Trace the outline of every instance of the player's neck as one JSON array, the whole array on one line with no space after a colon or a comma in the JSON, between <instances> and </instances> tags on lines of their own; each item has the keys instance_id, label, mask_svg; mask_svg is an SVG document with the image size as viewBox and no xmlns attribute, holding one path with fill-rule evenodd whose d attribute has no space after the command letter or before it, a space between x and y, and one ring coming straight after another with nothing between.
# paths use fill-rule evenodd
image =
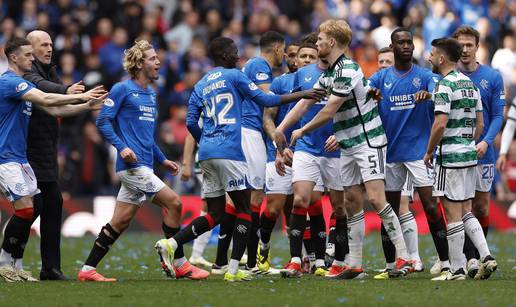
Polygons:
<instances>
[{"instance_id":1,"label":"player's neck","mask_svg":"<svg viewBox=\"0 0 516 307\"><path fill-rule=\"evenodd\" d=\"M141 74L139 74L134 78L132 79L135 83L143 89L147 89L147 88L151 82L151 80L150 80Z\"/></svg>"},{"instance_id":2,"label":"player's neck","mask_svg":"<svg viewBox=\"0 0 516 307\"><path fill-rule=\"evenodd\" d=\"M331 68L335 63L346 51L346 49L334 48L326 58L326 59L330 65Z\"/></svg>"},{"instance_id":3,"label":"player's neck","mask_svg":"<svg viewBox=\"0 0 516 307\"><path fill-rule=\"evenodd\" d=\"M395 62L394 66L396 70L401 71L407 71L411 69L413 64L412 63L411 61L405 62L399 61L395 61Z\"/></svg>"},{"instance_id":4,"label":"player's neck","mask_svg":"<svg viewBox=\"0 0 516 307\"><path fill-rule=\"evenodd\" d=\"M8 67L8 69L15 73L15 74L19 76L23 76L24 74L24 73L17 65L9 64Z\"/></svg>"},{"instance_id":5,"label":"player's neck","mask_svg":"<svg viewBox=\"0 0 516 307\"><path fill-rule=\"evenodd\" d=\"M459 60L458 67L461 71L470 73L476 71L478 67L479 64L475 60L465 64Z\"/></svg>"},{"instance_id":6,"label":"player's neck","mask_svg":"<svg viewBox=\"0 0 516 307\"><path fill-rule=\"evenodd\" d=\"M448 75L451 71L455 70L456 66L454 65L447 65L443 66L440 70L441 75L444 77Z\"/></svg>"},{"instance_id":7,"label":"player's neck","mask_svg":"<svg viewBox=\"0 0 516 307\"><path fill-rule=\"evenodd\" d=\"M264 59L265 59L268 64L271 68L275 66L273 65L274 61L274 54L272 53L260 53L260 56Z\"/></svg>"}]
</instances>

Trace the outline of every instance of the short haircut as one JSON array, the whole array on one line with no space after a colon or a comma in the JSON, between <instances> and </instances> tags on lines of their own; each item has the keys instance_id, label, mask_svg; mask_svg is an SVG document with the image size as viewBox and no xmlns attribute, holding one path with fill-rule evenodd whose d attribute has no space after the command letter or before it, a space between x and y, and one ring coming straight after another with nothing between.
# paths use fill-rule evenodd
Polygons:
<instances>
[{"instance_id":1,"label":"short haircut","mask_svg":"<svg viewBox=\"0 0 516 307\"><path fill-rule=\"evenodd\" d=\"M124 53L123 66L130 76L134 78L138 72L139 68L137 66L138 63L142 63L144 59L144 52L154 47L147 41L145 40L139 40L130 48L125 50Z\"/></svg>"},{"instance_id":2,"label":"short haircut","mask_svg":"<svg viewBox=\"0 0 516 307\"><path fill-rule=\"evenodd\" d=\"M409 28L403 27L399 27L395 29L391 34L390 39L391 37L391 42L393 42L394 38L397 33L404 32L408 32L411 36L412 38L412 33Z\"/></svg>"},{"instance_id":3,"label":"short haircut","mask_svg":"<svg viewBox=\"0 0 516 307\"><path fill-rule=\"evenodd\" d=\"M381 48L379 51L378 49L378 54L386 53L391 52L393 52L393 49L389 47L385 47Z\"/></svg>"},{"instance_id":4,"label":"short haircut","mask_svg":"<svg viewBox=\"0 0 516 307\"><path fill-rule=\"evenodd\" d=\"M343 47L348 46L352 39L352 31L348 23L343 20L330 19L323 22L319 27L319 32L324 33L330 37L335 39L339 45Z\"/></svg>"},{"instance_id":5,"label":"short haircut","mask_svg":"<svg viewBox=\"0 0 516 307\"><path fill-rule=\"evenodd\" d=\"M439 39L434 39L431 43L432 46L442 51L446 54L446 56L450 61L455 63L459 61L462 51L462 46L456 39L452 38L437 38Z\"/></svg>"},{"instance_id":6,"label":"short haircut","mask_svg":"<svg viewBox=\"0 0 516 307\"><path fill-rule=\"evenodd\" d=\"M208 54L210 58L214 61L220 60L223 59L223 54L227 53L228 49L234 42L233 40L227 37L217 37L210 42L208 48Z\"/></svg>"},{"instance_id":7,"label":"short haircut","mask_svg":"<svg viewBox=\"0 0 516 307\"><path fill-rule=\"evenodd\" d=\"M30 45L31 45L30 41L29 41L25 38L17 37L13 37L7 41L4 48L4 52L6 57L9 58L10 55L15 52L18 51L21 46Z\"/></svg>"},{"instance_id":8,"label":"short haircut","mask_svg":"<svg viewBox=\"0 0 516 307\"><path fill-rule=\"evenodd\" d=\"M291 47L289 46L294 46L299 47L301 43L299 40L295 40L293 41L292 41L288 44L287 44L286 48Z\"/></svg>"},{"instance_id":9,"label":"short haircut","mask_svg":"<svg viewBox=\"0 0 516 307\"><path fill-rule=\"evenodd\" d=\"M301 42L304 43L310 43L315 45L317 41L318 32L312 32L310 33L305 35L301 38Z\"/></svg>"},{"instance_id":10,"label":"short haircut","mask_svg":"<svg viewBox=\"0 0 516 307\"><path fill-rule=\"evenodd\" d=\"M259 44L261 50L266 50L272 48L274 44L279 43L281 43L280 44L285 42L284 36L281 34L275 31L269 31L267 32L266 32L260 37Z\"/></svg>"},{"instance_id":11,"label":"short haircut","mask_svg":"<svg viewBox=\"0 0 516 307\"><path fill-rule=\"evenodd\" d=\"M314 43L308 42L304 42L299 46L299 50L304 49L302 48L306 48L315 49L316 51L318 50L316 45Z\"/></svg>"},{"instance_id":12,"label":"short haircut","mask_svg":"<svg viewBox=\"0 0 516 307\"><path fill-rule=\"evenodd\" d=\"M455 39L458 39L460 35L467 35L475 37L476 46L477 45L478 45L480 41L480 35L478 31L472 27L471 26L463 25L461 26L455 30L452 37Z\"/></svg>"}]
</instances>

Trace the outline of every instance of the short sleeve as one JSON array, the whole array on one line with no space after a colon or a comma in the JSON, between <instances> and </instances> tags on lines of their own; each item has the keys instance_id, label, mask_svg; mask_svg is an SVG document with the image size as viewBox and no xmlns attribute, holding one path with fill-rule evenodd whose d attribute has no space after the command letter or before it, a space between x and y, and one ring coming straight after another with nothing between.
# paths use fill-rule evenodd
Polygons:
<instances>
[{"instance_id":1,"label":"short sleeve","mask_svg":"<svg viewBox=\"0 0 516 307\"><path fill-rule=\"evenodd\" d=\"M427 91L431 93L432 92L433 92L436 85L439 81L440 80L440 76L429 71L427 75L426 90Z\"/></svg>"},{"instance_id":2,"label":"short sleeve","mask_svg":"<svg viewBox=\"0 0 516 307\"><path fill-rule=\"evenodd\" d=\"M382 73L383 69L376 72L368 79L369 85L370 87L378 89L380 88L379 86L380 82L379 81L381 77L380 74Z\"/></svg>"},{"instance_id":3,"label":"short sleeve","mask_svg":"<svg viewBox=\"0 0 516 307\"><path fill-rule=\"evenodd\" d=\"M272 92L276 94L281 94L283 90L282 91L281 80L283 78L275 78L272 82L272 83L269 89Z\"/></svg>"},{"instance_id":4,"label":"short sleeve","mask_svg":"<svg viewBox=\"0 0 516 307\"><path fill-rule=\"evenodd\" d=\"M450 113L452 92L451 88L442 84L442 82L438 82L436 87L435 87L433 96L434 106L434 113L437 114L448 114Z\"/></svg>"},{"instance_id":5,"label":"short sleeve","mask_svg":"<svg viewBox=\"0 0 516 307\"><path fill-rule=\"evenodd\" d=\"M265 61L255 61L251 63L246 68L246 74L255 84L259 85L263 84L272 83L273 79L272 70Z\"/></svg>"},{"instance_id":6,"label":"short sleeve","mask_svg":"<svg viewBox=\"0 0 516 307\"><path fill-rule=\"evenodd\" d=\"M358 64L355 63L351 64L345 65L337 70L332 85L331 94L342 97L345 97L351 94L352 91L363 78L362 72Z\"/></svg>"},{"instance_id":7,"label":"short sleeve","mask_svg":"<svg viewBox=\"0 0 516 307\"><path fill-rule=\"evenodd\" d=\"M247 98L251 100L256 96L261 93L261 91L256 84L256 83L251 80L243 73L237 70L234 70L230 75L232 79L232 82L245 98Z\"/></svg>"},{"instance_id":8,"label":"short sleeve","mask_svg":"<svg viewBox=\"0 0 516 307\"><path fill-rule=\"evenodd\" d=\"M7 98L19 98L29 91L34 88L34 85L30 82L18 76L13 75L4 79L4 85L2 90L3 92L3 96Z\"/></svg>"}]
</instances>

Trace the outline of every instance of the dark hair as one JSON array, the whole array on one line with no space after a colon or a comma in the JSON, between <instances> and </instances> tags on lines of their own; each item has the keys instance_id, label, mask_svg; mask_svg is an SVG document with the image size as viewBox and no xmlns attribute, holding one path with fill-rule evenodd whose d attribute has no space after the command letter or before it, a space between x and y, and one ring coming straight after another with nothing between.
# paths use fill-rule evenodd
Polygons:
<instances>
[{"instance_id":1,"label":"dark hair","mask_svg":"<svg viewBox=\"0 0 516 307\"><path fill-rule=\"evenodd\" d=\"M9 55L17 51L21 46L30 45L32 44L25 38L15 37L13 37L7 41L4 48L4 52L7 58L9 58Z\"/></svg>"},{"instance_id":2,"label":"dark hair","mask_svg":"<svg viewBox=\"0 0 516 307\"><path fill-rule=\"evenodd\" d=\"M439 49L445 53L447 58L452 62L453 62L457 63L460 58L462 51L462 46L456 39L452 38L437 38L439 39L434 39L431 43L432 46Z\"/></svg>"},{"instance_id":3,"label":"dark hair","mask_svg":"<svg viewBox=\"0 0 516 307\"><path fill-rule=\"evenodd\" d=\"M378 49L378 54L386 53L391 52L393 52L393 49L389 47L385 47L381 48L379 51Z\"/></svg>"},{"instance_id":4,"label":"dark hair","mask_svg":"<svg viewBox=\"0 0 516 307\"><path fill-rule=\"evenodd\" d=\"M457 28L453 34L453 38L457 40L460 35L469 35L475 37L476 45L478 45L480 40L480 35L478 31L472 27L471 26L463 25L458 28Z\"/></svg>"},{"instance_id":5,"label":"dark hair","mask_svg":"<svg viewBox=\"0 0 516 307\"><path fill-rule=\"evenodd\" d=\"M223 37L217 37L211 41L208 47L208 53L210 58L214 61L223 59L224 54L226 54L229 48L234 42L231 38Z\"/></svg>"},{"instance_id":6,"label":"dark hair","mask_svg":"<svg viewBox=\"0 0 516 307\"><path fill-rule=\"evenodd\" d=\"M269 49L276 43L284 43L285 41L284 36L281 34L275 31L268 31L263 34L260 39L259 42L260 49L263 50Z\"/></svg>"},{"instance_id":7,"label":"dark hair","mask_svg":"<svg viewBox=\"0 0 516 307\"><path fill-rule=\"evenodd\" d=\"M305 35L301 38L301 42L304 43L310 43L315 45L317 41L318 33L316 32L312 32L310 33Z\"/></svg>"},{"instance_id":8,"label":"dark hair","mask_svg":"<svg viewBox=\"0 0 516 307\"><path fill-rule=\"evenodd\" d=\"M398 27L392 32L390 37L391 39L391 43L392 43L396 34L402 32L408 32L412 38L412 33L409 28L403 27Z\"/></svg>"},{"instance_id":9,"label":"dark hair","mask_svg":"<svg viewBox=\"0 0 516 307\"><path fill-rule=\"evenodd\" d=\"M316 45L310 42L303 42L303 44L302 42L300 46L299 44L299 50L301 50L303 48L308 48L315 49L316 51L318 50Z\"/></svg>"}]
</instances>

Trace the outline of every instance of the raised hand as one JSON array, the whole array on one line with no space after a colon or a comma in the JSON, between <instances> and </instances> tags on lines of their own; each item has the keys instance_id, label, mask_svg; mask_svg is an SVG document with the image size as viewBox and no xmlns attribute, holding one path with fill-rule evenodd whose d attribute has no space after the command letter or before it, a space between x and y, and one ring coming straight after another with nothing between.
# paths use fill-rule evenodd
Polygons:
<instances>
[{"instance_id":1,"label":"raised hand","mask_svg":"<svg viewBox=\"0 0 516 307\"><path fill-rule=\"evenodd\" d=\"M432 94L426 91L422 90L420 91L419 91L415 94L414 95L414 99L416 103L419 102L426 100L428 100L432 98Z\"/></svg>"},{"instance_id":2,"label":"raised hand","mask_svg":"<svg viewBox=\"0 0 516 307\"><path fill-rule=\"evenodd\" d=\"M103 86L101 85L100 85L82 94L83 99L85 102L94 99L99 99L107 93Z\"/></svg>"},{"instance_id":3,"label":"raised hand","mask_svg":"<svg viewBox=\"0 0 516 307\"><path fill-rule=\"evenodd\" d=\"M370 88L367 94L371 96L372 96L372 98L378 102L382 100L383 96L382 98L381 91L378 89L374 88Z\"/></svg>"},{"instance_id":4,"label":"raised hand","mask_svg":"<svg viewBox=\"0 0 516 307\"><path fill-rule=\"evenodd\" d=\"M69 86L66 91L66 94L79 94L84 92L85 88L85 87L82 80Z\"/></svg>"},{"instance_id":5,"label":"raised hand","mask_svg":"<svg viewBox=\"0 0 516 307\"><path fill-rule=\"evenodd\" d=\"M327 95L327 91L323 89L317 88L311 88L313 89L306 90L302 92L303 94L303 98L309 99L313 99L319 101L326 97Z\"/></svg>"}]
</instances>

